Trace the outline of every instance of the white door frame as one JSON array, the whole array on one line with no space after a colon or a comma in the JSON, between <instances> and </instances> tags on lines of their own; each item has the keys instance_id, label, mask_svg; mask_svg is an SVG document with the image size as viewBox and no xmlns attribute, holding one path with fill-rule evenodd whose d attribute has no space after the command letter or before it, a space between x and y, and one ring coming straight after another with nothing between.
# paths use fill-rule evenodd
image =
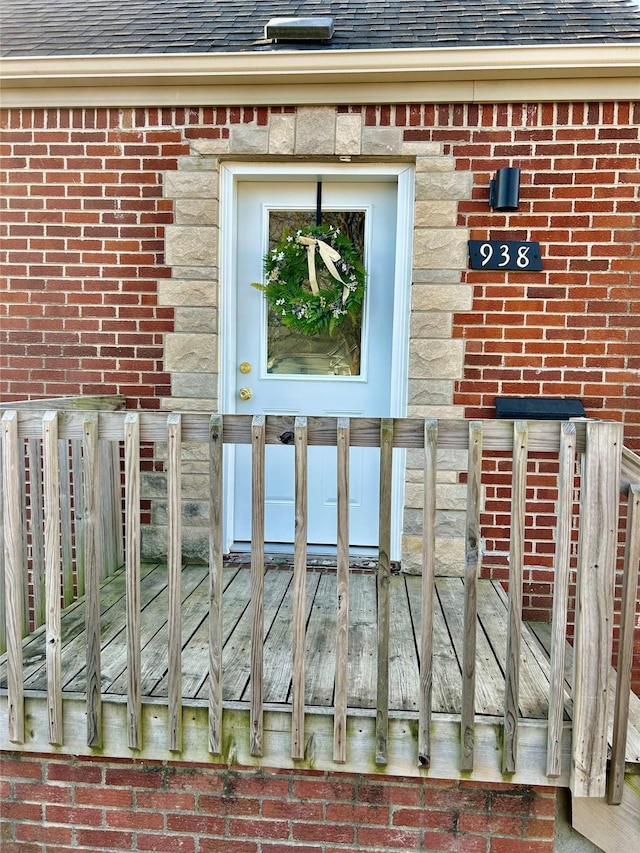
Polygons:
<instances>
[{"instance_id":1,"label":"white door frame","mask_svg":"<svg viewBox=\"0 0 640 853\"><path fill-rule=\"evenodd\" d=\"M394 308L390 408L390 417L405 417L407 407L409 330L414 194L414 167L409 164L338 163L308 162L286 163L229 163L220 165L220 242L219 247L220 269L219 340L219 406L222 413L235 413L237 409L236 367L236 289L235 285L237 236L235 227L238 183L245 181L341 179L345 181L371 180L397 182L396 267L394 285ZM401 527L404 493L404 452L400 452L394 467L392 489L392 527L391 558L398 561L401 554ZM224 525L225 551L231 547L233 534L233 454L229 452L225 466L225 505L227 509Z\"/></svg>"}]
</instances>

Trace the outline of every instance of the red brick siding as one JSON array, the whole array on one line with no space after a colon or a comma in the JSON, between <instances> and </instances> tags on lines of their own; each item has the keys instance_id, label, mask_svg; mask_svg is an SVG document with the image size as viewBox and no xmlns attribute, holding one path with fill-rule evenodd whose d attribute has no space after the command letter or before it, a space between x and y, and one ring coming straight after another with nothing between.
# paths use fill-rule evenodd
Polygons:
<instances>
[{"instance_id":1,"label":"red brick siding","mask_svg":"<svg viewBox=\"0 0 640 853\"><path fill-rule=\"evenodd\" d=\"M3 756L0 790L3 798L0 839L4 853L58 853L74 850L139 850L196 853L343 853L377 850L398 853L409 850L450 851L472 853L552 853L555 828L555 788L358 776L315 772L231 770L227 768L88 759L50 760L43 756L11 754Z\"/></svg>"}]
</instances>

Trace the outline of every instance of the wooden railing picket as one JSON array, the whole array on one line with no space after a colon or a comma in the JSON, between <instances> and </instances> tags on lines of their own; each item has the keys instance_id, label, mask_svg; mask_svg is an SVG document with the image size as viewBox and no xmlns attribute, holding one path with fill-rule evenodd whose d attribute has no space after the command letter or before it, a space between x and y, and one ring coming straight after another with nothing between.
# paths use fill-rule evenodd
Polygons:
<instances>
[{"instance_id":1,"label":"wooden railing picket","mask_svg":"<svg viewBox=\"0 0 640 853\"><path fill-rule=\"evenodd\" d=\"M72 461L71 466L71 473L73 494L74 516L75 562L75 569L76 591L79 598L85 595L85 576L84 559L85 555L84 536L83 472L82 453L82 440L72 439L71 444Z\"/></svg>"},{"instance_id":2,"label":"wooden railing picket","mask_svg":"<svg viewBox=\"0 0 640 853\"><path fill-rule=\"evenodd\" d=\"M85 622L87 640L86 661L87 745L99 749L102 744L101 654L100 633L100 585L103 575L102 529L99 498L100 488L99 444L98 435L98 413L89 413L83 417L84 502L85 536Z\"/></svg>"},{"instance_id":3,"label":"wooden railing picket","mask_svg":"<svg viewBox=\"0 0 640 853\"><path fill-rule=\"evenodd\" d=\"M628 496L624 568L622 587L621 618L614 714L613 736L607 794L608 804L617 805L622 803L625 771L625 753L628 725L632 668L633 664L633 641L636 600L638 591L638 575L637 568L640 561L640 484L630 484Z\"/></svg>"},{"instance_id":4,"label":"wooden railing picket","mask_svg":"<svg viewBox=\"0 0 640 853\"><path fill-rule=\"evenodd\" d=\"M251 424L252 454L252 536L251 559L251 596L252 614L250 728L250 752L252 756L262 756L263 740L263 659L264 637L264 549L265 527L265 415L254 415Z\"/></svg>"},{"instance_id":5,"label":"wooden railing picket","mask_svg":"<svg viewBox=\"0 0 640 853\"><path fill-rule=\"evenodd\" d=\"M44 532L42 470L42 440L30 437L27 441L27 457L29 472L29 502L30 516L28 520L31 548L33 606L33 621L36 628L44 624L46 619L45 585Z\"/></svg>"},{"instance_id":6,"label":"wooden railing picket","mask_svg":"<svg viewBox=\"0 0 640 853\"><path fill-rule=\"evenodd\" d=\"M350 423L348 418L338 418L337 427L337 570L336 663L334 711L334 735L333 760L337 763L344 763L346 759L346 739L348 688L348 638L349 616L349 475Z\"/></svg>"},{"instance_id":7,"label":"wooden railing picket","mask_svg":"<svg viewBox=\"0 0 640 853\"><path fill-rule=\"evenodd\" d=\"M5 572L4 522L4 490L2 486L3 482L3 453L2 430L0 430L0 655L5 653L7 647L6 605Z\"/></svg>"},{"instance_id":8,"label":"wooden railing picket","mask_svg":"<svg viewBox=\"0 0 640 853\"><path fill-rule=\"evenodd\" d=\"M125 532L126 607L127 647L127 711L128 745L130 749L142 749L141 661L140 562L141 533L140 528L140 467L139 414L132 412L126 415L124 421L125 479L124 487L125 505Z\"/></svg>"},{"instance_id":9,"label":"wooden railing picket","mask_svg":"<svg viewBox=\"0 0 640 853\"><path fill-rule=\"evenodd\" d=\"M520 704L526 714L528 677L524 659L520 694L520 655L528 459L533 453L558 454L558 488L546 773L550 778L567 776L561 761L567 684L565 669L569 575L572 546L576 454L583 453L578 557L571 787L575 797L606 797L618 804L622 795L637 565L640 558L640 460L622 449L621 424L589 421L572 424L433 421L414 419L296 417L295 422L295 514L292 621L291 758L298 762L314 754L305 737L305 701L307 618L308 446L337 447L337 564L336 641L333 759L346 763L349 684L349 456L351 447L380 448L379 562L377 576L377 701L375 715L375 764L389 762L390 606L391 493L393 448L424 449L421 615L422 631L416 639L419 653L418 763L429 768L436 747L430 740L434 647L437 452L468 448L464 618L458 608L455 619L462 669L460 770L467 772L474 768L475 709L477 600L483 591L476 587L480 562L483 452L513 450L511 528L502 771L516 773ZM265 565L265 445L278 443L292 424L292 417L118 412L47 412L4 409L0 460L3 570L0 579L0 652L6 644L8 738L10 743L25 743L23 638L30 628L45 624L45 664L49 742L63 746L62 655L62 604L85 594L87 745L103 748L100 598L102 581L124 558L127 620L127 742L130 749L146 749L142 742L140 442L167 442L168 694L168 738L170 752L182 753L182 510L181 465L183 440L209 446L209 752L222 755L223 537L223 444L252 445L250 751L254 757L263 754ZM614 734L608 790L606 785L608 699L613 623L613 596L618 540L618 510L621 482L629 495ZM124 445L124 503L120 455ZM31 605L27 596L29 580L34 584ZM410 598L419 592L406 586Z\"/></svg>"},{"instance_id":10,"label":"wooden railing picket","mask_svg":"<svg viewBox=\"0 0 640 853\"><path fill-rule=\"evenodd\" d=\"M502 767L503 773L514 773L516 769L519 708L520 653L522 625L522 608L527 464L528 440L528 422L516 421L513 426L513 465L509 578L507 646L505 668L505 690Z\"/></svg>"},{"instance_id":11,"label":"wooden railing picket","mask_svg":"<svg viewBox=\"0 0 640 853\"><path fill-rule=\"evenodd\" d=\"M392 485L393 446L394 440L394 419L382 419L380 426L380 500L379 523L379 554L377 574L377 630L378 640L377 663L376 741L375 763L379 765L388 764L389 690L389 637L390 615L390 565L391 543Z\"/></svg>"},{"instance_id":12,"label":"wooden railing picket","mask_svg":"<svg viewBox=\"0 0 640 853\"><path fill-rule=\"evenodd\" d=\"M304 759L305 739L305 659L306 637L306 596L308 508L307 417L296 417L294 429L295 455L295 519L294 542L294 595L292 651L293 662L292 695L291 757L295 760Z\"/></svg>"},{"instance_id":13,"label":"wooden railing picket","mask_svg":"<svg viewBox=\"0 0 640 853\"><path fill-rule=\"evenodd\" d=\"M462 678L461 727L461 771L473 771L474 757L475 731L474 723L475 709L476 653L477 621L477 587L481 556L481 538L480 519L482 492L481 478L482 472L483 429L481 422L471 420L469 427L465 554L464 597L464 630Z\"/></svg>"},{"instance_id":14,"label":"wooden railing picket","mask_svg":"<svg viewBox=\"0 0 640 853\"><path fill-rule=\"evenodd\" d=\"M574 423L563 423L561 427L559 461L555 562L554 567L554 591L551 636L549 701L546 774L551 777L559 776L562 771L562 742L565 690L565 658L567 629L568 595L575 467L576 431Z\"/></svg>"},{"instance_id":15,"label":"wooden railing picket","mask_svg":"<svg viewBox=\"0 0 640 853\"><path fill-rule=\"evenodd\" d=\"M74 581L72 521L70 460L68 440L60 439L58 450L60 494L60 520L61 542L62 582L63 603L65 607L69 606L75 598Z\"/></svg>"},{"instance_id":16,"label":"wooden railing picket","mask_svg":"<svg viewBox=\"0 0 640 853\"><path fill-rule=\"evenodd\" d=\"M62 745L63 741L61 657L61 573L60 569L61 549L60 521L61 517L60 486L60 468L58 430L58 416L56 412L46 412L43 421L43 469L44 491L44 545L46 592L46 661L47 683L47 705L49 729L49 742L54 745Z\"/></svg>"},{"instance_id":17,"label":"wooden railing picket","mask_svg":"<svg viewBox=\"0 0 640 853\"><path fill-rule=\"evenodd\" d=\"M173 413L167 416L167 559L169 607L168 618L168 659L169 751L182 752L182 612L181 589L182 554L181 505L181 431L182 421L180 413Z\"/></svg>"},{"instance_id":18,"label":"wooden railing picket","mask_svg":"<svg viewBox=\"0 0 640 853\"><path fill-rule=\"evenodd\" d=\"M613 598L618 532L618 511L622 441L622 424L609 422L586 422L586 450L583 461L580 513L580 544L578 558L574 654L573 752L570 785L574 797L604 797L606 793L606 768L608 745L608 682L611 663L613 624Z\"/></svg>"},{"instance_id":19,"label":"wooden railing picket","mask_svg":"<svg viewBox=\"0 0 640 853\"><path fill-rule=\"evenodd\" d=\"M11 743L23 744L25 735L22 638L24 622L24 586L26 575L26 567L23 543L23 530L21 480L19 473L21 456L18 434L18 413L14 410L7 410L2 417L3 435L2 451L3 455L3 517L5 569L6 621L6 643L8 655L7 680L8 702L8 736Z\"/></svg>"},{"instance_id":20,"label":"wooden railing picket","mask_svg":"<svg viewBox=\"0 0 640 853\"><path fill-rule=\"evenodd\" d=\"M210 509L209 528L209 700L209 724L208 728L209 752L218 756L222 751L222 717L223 713L222 696L223 592L223 415L216 414L211 416L209 426L209 505Z\"/></svg>"},{"instance_id":21,"label":"wooden railing picket","mask_svg":"<svg viewBox=\"0 0 640 853\"><path fill-rule=\"evenodd\" d=\"M429 419L424 421L424 450L425 454L423 482L423 525L422 556L423 568L421 588L421 611L419 716L418 745L418 761L420 766L427 768L431 765L431 741L430 737L433 671L433 616L435 585L436 504L438 421Z\"/></svg>"}]
</instances>

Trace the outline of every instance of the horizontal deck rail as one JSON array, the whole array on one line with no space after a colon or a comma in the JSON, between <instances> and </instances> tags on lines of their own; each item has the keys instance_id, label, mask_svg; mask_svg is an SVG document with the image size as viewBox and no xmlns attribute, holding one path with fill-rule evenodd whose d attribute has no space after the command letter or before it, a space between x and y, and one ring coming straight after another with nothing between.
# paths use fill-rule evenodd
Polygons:
<instances>
[{"instance_id":1,"label":"horizontal deck rail","mask_svg":"<svg viewBox=\"0 0 640 853\"><path fill-rule=\"evenodd\" d=\"M577 600L575 620L571 787L576 796L604 796L607 783L608 680L612 654L614 583L620 534L625 540L624 592L609 799L621 797L639 548L640 460L623 447L621 424L601 421L532 422L220 415L139 411L40 411L16 408L5 410L2 420L3 564L6 610L0 613L8 660L7 690L9 741L21 744L25 738L22 639L29 630L45 624L47 645L49 743L62 744L62 690L59 677L61 605L85 596L87 639L87 744L97 748L102 743L102 701L100 686L100 582L124 562L127 593L127 723L129 748L140 749L143 735L140 678L140 507L141 445L161 443L165 451L169 593L168 718L170 750L178 754L182 751L181 628L181 512L183 444L193 441L209 448L209 752L222 753L223 485L223 446L244 443L252 447L251 596L252 616L250 729L251 755L261 756L264 739L263 661L265 449L270 444L290 445L295 461L295 510L291 758L301 761L305 752L305 590L307 559L308 447L337 446L337 534L336 673L333 721L333 758L338 766L346 759L349 603L349 447L380 447L380 504L377 579L377 684L375 762L382 768L387 763L389 726L390 549L392 472L396 447L423 451L422 630L419 640L420 686L416 765L430 766L436 515L437 451L453 449L467 452L460 771L474 770L477 584L482 564L483 458L494 453L508 454L511 461L511 493L508 622L502 749L502 773L515 773L518 760L518 711L529 464L539 454L554 458L557 470L555 571L546 774L552 779L563 772L561 752L566 694L565 669L569 576L577 526ZM627 518L620 532L619 516Z\"/></svg>"}]
</instances>

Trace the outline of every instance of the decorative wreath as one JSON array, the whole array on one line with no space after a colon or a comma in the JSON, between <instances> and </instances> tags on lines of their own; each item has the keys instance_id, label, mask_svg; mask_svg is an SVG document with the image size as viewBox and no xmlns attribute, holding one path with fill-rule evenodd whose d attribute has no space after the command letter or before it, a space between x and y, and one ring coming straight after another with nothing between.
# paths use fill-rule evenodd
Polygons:
<instances>
[{"instance_id":1,"label":"decorative wreath","mask_svg":"<svg viewBox=\"0 0 640 853\"><path fill-rule=\"evenodd\" d=\"M279 321L286 326L308 335L313 335L327 332L331 334L348 318L356 321L362 308L365 291L366 272L351 241L338 229L330 225L305 227L294 232L287 229L280 240L264 257L264 268L266 284L254 283L253 286L262 291L270 307Z\"/></svg>"}]
</instances>

